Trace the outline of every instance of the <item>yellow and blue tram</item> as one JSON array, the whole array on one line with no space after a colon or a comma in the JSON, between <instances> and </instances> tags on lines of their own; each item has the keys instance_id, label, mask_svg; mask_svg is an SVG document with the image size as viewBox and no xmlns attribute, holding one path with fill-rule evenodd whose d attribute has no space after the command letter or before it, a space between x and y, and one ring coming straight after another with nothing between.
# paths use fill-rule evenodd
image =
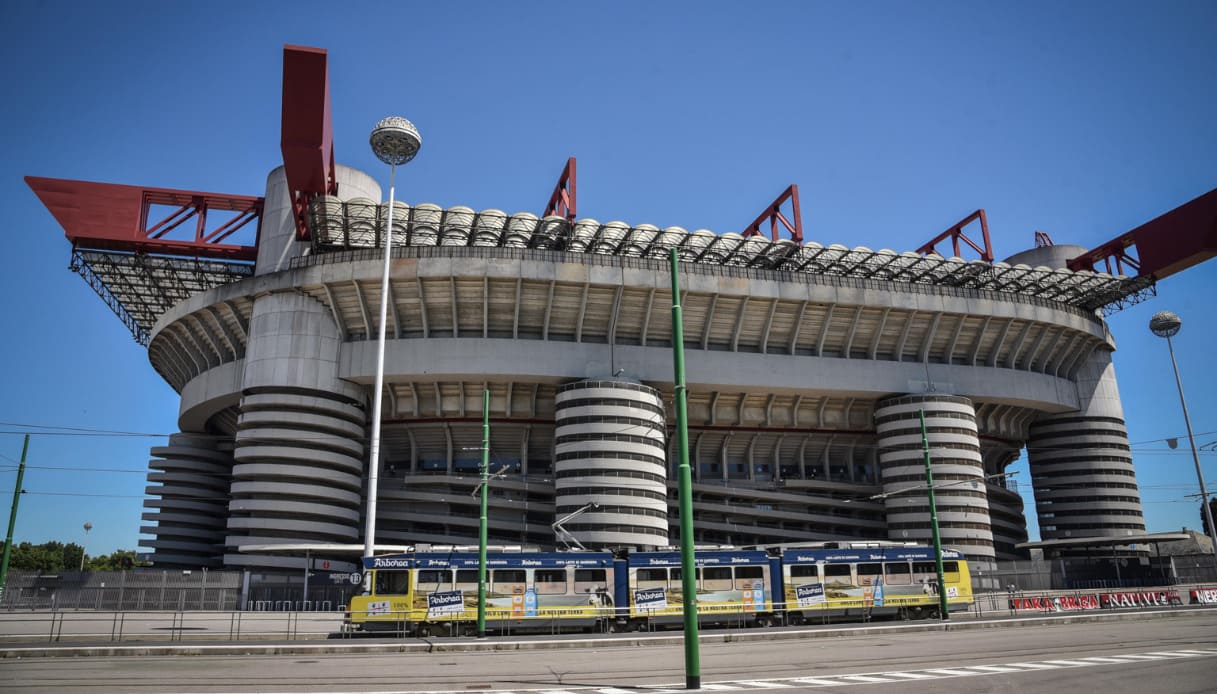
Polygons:
<instances>
[{"instance_id":1,"label":"yellow and blue tram","mask_svg":"<svg viewBox=\"0 0 1217 694\"><path fill-rule=\"evenodd\" d=\"M897 544L861 547L826 542L818 546L699 549L695 554L698 618L702 625L766 626L773 624L894 615L909 619L937 616L940 602L932 547ZM493 631L509 631L593 628L606 632L682 624L684 603L681 558L679 551L602 551L550 552L494 550L487 554L486 627ZM367 631L388 631L425 636L434 633L473 633L477 617L478 553L468 551L432 551L386 555L364 559L364 569L372 574L370 594L353 597L346 619L352 628ZM954 550L944 550L944 578L950 610L967 609L973 599L966 559Z\"/></svg>"}]
</instances>

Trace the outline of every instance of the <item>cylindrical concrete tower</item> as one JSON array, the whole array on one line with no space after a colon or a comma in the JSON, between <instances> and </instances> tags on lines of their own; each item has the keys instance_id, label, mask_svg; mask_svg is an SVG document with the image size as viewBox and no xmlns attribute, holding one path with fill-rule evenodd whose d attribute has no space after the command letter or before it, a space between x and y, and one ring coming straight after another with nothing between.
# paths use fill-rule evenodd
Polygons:
<instances>
[{"instance_id":1,"label":"cylindrical concrete tower","mask_svg":"<svg viewBox=\"0 0 1217 694\"><path fill-rule=\"evenodd\" d=\"M561 386L555 397L555 516L560 519L592 503L599 505L562 526L588 548L658 546L667 545L668 529L664 410L660 392L647 386L623 380L584 380Z\"/></svg>"},{"instance_id":2,"label":"cylindrical concrete tower","mask_svg":"<svg viewBox=\"0 0 1217 694\"><path fill-rule=\"evenodd\" d=\"M293 290L255 295L245 356L227 528L225 566L298 567L299 560L239 552L244 545L314 542L357 543L360 537L365 462L365 388L338 377L338 362L342 338L329 309L316 300ZM289 190L281 167L269 174L257 274L286 268L287 259L302 254L308 246L295 240ZM379 193L379 186L365 173L339 166L338 173L341 197Z\"/></svg>"},{"instance_id":3,"label":"cylindrical concrete tower","mask_svg":"<svg viewBox=\"0 0 1217 694\"><path fill-rule=\"evenodd\" d=\"M879 437L880 463L890 539L929 543L932 539L921 428L918 411L924 410L932 466L936 506L942 544L965 553L973 564L973 573L995 569L995 556L986 486L973 404L968 398L950 395L922 394L901 396L878 401L875 411L876 428Z\"/></svg>"},{"instance_id":4,"label":"cylindrical concrete tower","mask_svg":"<svg viewBox=\"0 0 1217 694\"><path fill-rule=\"evenodd\" d=\"M1044 540L1072 538L1126 536L1145 533L1145 525L1110 350L1101 348L1094 351L1080 369L1077 380L1081 409L1077 412L1042 417L1031 425L1027 447L1041 535Z\"/></svg>"}]
</instances>

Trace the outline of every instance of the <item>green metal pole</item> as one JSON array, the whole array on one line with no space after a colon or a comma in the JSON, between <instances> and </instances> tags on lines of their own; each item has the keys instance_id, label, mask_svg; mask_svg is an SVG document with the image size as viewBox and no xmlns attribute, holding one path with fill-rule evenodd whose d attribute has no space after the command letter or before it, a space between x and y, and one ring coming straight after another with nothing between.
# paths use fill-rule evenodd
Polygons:
<instances>
[{"instance_id":1,"label":"green metal pole","mask_svg":"<svg viewBox=\"0 0 1217 694\"><path fill-rule=\"evenodd\" d=\"M477 608L477 638L486 637L487 545L489 465L489 390L484 388L483 399L483 409L480 512L479 535L479 574Z\"/></svg>"},{"instance_id":2,"label":"green metal pole","mask_svg":"<svg viewBox=\"0 0 1217 694\"><path fill-rule=\"evenodd\" d=\"M23 492L22 487L23 477L30 436L26 434L24 438L23 448L18 470L5 542L2 559L0 563L0 603L2 603L5 588L15 524L17 515L20 496Z\"/></svg>"},{"instance_id":3,"label":"green metal pole","mask_svg":"<svg viewBox=\"0 0 1217 694\"><path fill-rule=\"evenodd\" d=\"M942 547L936 507L931 459L925 420L925 412L922 408L919 412L926 473L926 478L933 546L934 548L941 619L945 621L949 619L948 603L944 573Z\"/></svg>"},{"instance_id":4,"label":"green metal pole","mask_svg":"<svg viewBox=\"0 0 1217 694\"><path fill-rule=\"evenodd\" d=\"M673 248L670 252L671 278L673 299L672 312L672 337L674 361L674 394L679 461L678 476L684 634L686 682L686 689L700 689L700 664L697 611L698 607L693 523L692 484L689 456L687 418L687 391L685 381L682 317L680 298L677 249Z\"/></svg>"}]
</instances>

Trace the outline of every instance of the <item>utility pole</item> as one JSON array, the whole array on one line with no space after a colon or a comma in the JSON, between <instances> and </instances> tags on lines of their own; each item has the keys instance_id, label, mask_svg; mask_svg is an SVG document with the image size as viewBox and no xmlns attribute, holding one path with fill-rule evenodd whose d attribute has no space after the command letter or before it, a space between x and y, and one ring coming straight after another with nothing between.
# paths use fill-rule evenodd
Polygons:
<instances>
[{"instance_id":1,"label":"utility pole","mask_svg":"<svg viewBox=\"0 0 1217 694\"><path fill-rule=\"evenodd\" d=\"M479 573L477 607L477 638L486 638L486 611L488 515L489 457L489 390L484 388L483 401L482 444L479 535Z\"/></svg>"},{"instance_id":2,"label":"utility pole","mask_svg":"<svg viewBox=\"0 0 1217 694\"><path fill-rule=\"evenodd\" d=\"M941 620L945 621L949 620L948 601L946 591L941 540L936 507L930 450L929 446L925 420L925 412L922 408L919 413L926 473L926 479L932 537L936 568Z\"/></svg>"},{"instance_id":3,"label":"utility pole","mask_svg":"<svg viewBox=\"0 0 1217 694\"><path fill-rule=\"evenodd\" d=\"M22 485L28 447L30 437L27 433L24 437L23 447L14 490L10 516L2 558L0 562L0 603L2 603L11 552L15 522L17 515L20 496L24 492Z\"/></svg>"},{"instance_id":4,"label":"utility pole","mask_svg":"<svg viewBox=\"0 0 1217 694\"><path fill-rule=\"evenodd\" d=\"M679 459L678 477L681 541L682 589L686 683L686 689L701 689L697 611L698 607L693 523L691 470L689 460L687 421L687 394L684 363L682 315L680 297L677 249L671 248L670 253L672 296L672 336L674 363L674 397L676 412L676 431Z\"/></svg>"}]
</instances>

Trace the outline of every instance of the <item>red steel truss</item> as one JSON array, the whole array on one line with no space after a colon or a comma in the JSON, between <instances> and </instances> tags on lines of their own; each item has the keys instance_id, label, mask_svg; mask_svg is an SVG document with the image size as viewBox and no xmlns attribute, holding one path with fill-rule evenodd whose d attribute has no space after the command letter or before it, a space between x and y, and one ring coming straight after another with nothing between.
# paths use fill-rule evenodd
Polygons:
<instances>
[{"instance_id":1,"label":"red steel truss","mask_svg":"<svg viewBox=\"0 0 1217 694\"><path fill-rule=\"evenodd\" d=\"M558 215L563 216L569 221L574 221L576 217L576 157L569 157L566 163L542 216Z\"/></svg>"},{"instance_id":2,"label":"red steel truss","mask_svg":"<svg viewBox=\"0 0 1217 694\"><path fill-rule=\"evenodd\" d=\"M986 215L984 209L978 209L943 232L919 248L916 252L923 255L936 252L935 245L948 238L952 239L953 256L961 257L961 241L979 253L982 260L988 263L994 263L994 258ZM963 228L979 219L983 237L983 248L963 234Z\"/></svg>"},{"instance_id":3,"label":"red steel truss","mask_svg":"<svg viewBox=\"0 0 1217 694\"><path fill-rule=\"evenodd\" d=\"M1217 255L1217 189L1214 189L1067 262L1069 270L1097 270L1099 263L1103 262L1103 270L1109 273L1161 279L1181 271ZM1135 248L1136 256L1129 252Z\"/></svg>"},{"instance_id":4,"label":"red steel truss","mask_svg":"<svg viewBox=\"0 0 1217 694\"><path fill-rule=\"evenodd\" d=\"M298 240L308 240L307 212L311 199L321 194L336 194L337 190L326 49L287 45L284 48L281 128L281 147L287 181L293 196L293 204Z\"/></svg>"},{"instance_id":5,"label":"red steel truss","mask_svg":"<svg viewBox=\"0 0 1217 694\"><path fill-rule=\"evenodd\" d=\"M791 240L797 243L803 243L803 230L797 184L792 184L767 207L741 234L745 237L763 234L760 229L762 223L769 221L769 234L772 241L777 241L779 237L778 222L782 224L790 235ZM781 212L781 207L787 201L791 201L793 223Z\"/></svg>"},{"instance_id":6,"label":"red steel truss","mask_svg":"<svg viewBox=\"0 0 1217 694\"><path fill-rule=\"evenodd\" d=\"M75 248L157 254L236 261L255 261L258 244L244 245L224 243L232 234L252 223L259 225L264 199L255 197L28 176L24 179L60 224ZM233 217L208 232L207 221L209 211L233 212ZM168 238L169 234L193 219L193 231L188 238ZM176 208L163 219L156 220L150 216L153 204Z\"/></svg>"}]
</instances>

